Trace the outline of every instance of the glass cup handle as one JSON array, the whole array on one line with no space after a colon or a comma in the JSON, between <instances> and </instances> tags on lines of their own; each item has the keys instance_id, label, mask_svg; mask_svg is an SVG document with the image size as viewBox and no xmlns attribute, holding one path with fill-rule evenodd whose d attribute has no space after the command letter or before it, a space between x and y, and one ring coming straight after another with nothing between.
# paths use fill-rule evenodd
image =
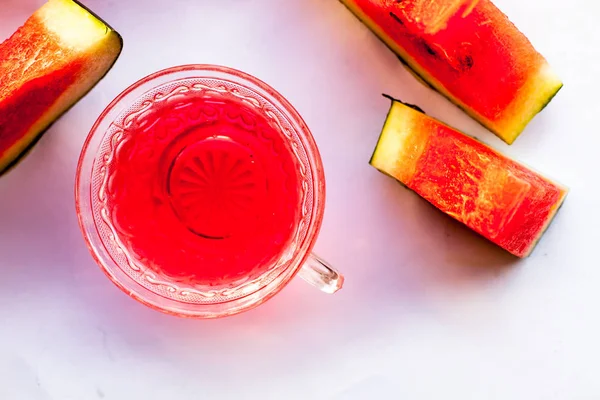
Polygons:
<instances>
[{"instance_id":1,"label":"glass cup handle","mask_svg":"<svg viewBox=\"0 0 600 400\"><path fill-rule=\"evenodd\" d=\"M333 268L326 262L314 254L311 254L299 272L299 276L308 283L326 293L333 294L342 288L344 281L344 277Z\"/></svg>"}]
</instances>

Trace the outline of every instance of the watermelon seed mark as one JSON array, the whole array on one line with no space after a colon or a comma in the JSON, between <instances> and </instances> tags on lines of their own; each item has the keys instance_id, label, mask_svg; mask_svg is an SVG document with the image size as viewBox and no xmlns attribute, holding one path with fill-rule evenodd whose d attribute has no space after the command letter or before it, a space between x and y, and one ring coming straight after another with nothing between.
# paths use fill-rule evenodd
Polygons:
<instances>
[{"instance_id":1,"label":"watermelon seed mark","mask_svg":"<svg viewBox=\"0 0 600 400\"><path fill-rule=\"evenodd\" d=\"M471 55L467 55L461 58L460 59L460 64L463 70L467 70L472 68L474 63L473 58Z\"/></svg>"},{"instance_id":2,"label":"watermelon seed mark","mask_svg":"<svg viewBox=\"0 0 600 400\"><path fill-rule=\"evenodd\" d=\"M433 55L431 56L436 56L437 54L437 53L427 42L423 41L422 43L424 48L428 54Z\"/></svg>"},{"instance_id":3,"label":"watermelon seed mark","mask_svg":"<svg viewBox=\"0 0 600 400\"><path fill-rule=\"evenodd\" d=\"M390 16L397 22L401 25L404 25L404 23L394 12L390 12ZM397 0L398 3L402 1L403 0Z\"/></svg>"}]
</instances>

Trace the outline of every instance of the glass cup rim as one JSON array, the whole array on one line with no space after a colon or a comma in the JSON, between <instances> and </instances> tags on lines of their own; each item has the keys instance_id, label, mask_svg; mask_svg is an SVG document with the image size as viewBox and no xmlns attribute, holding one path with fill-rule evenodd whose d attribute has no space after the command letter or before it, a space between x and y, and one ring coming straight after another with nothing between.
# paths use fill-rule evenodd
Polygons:
<instances>
[{"instance_id":1,"label":"glass cup rim","mask_svg":"<svg viewBox=\"0 0 600 400\"><path fill-rule=\"evenodd\" d=\"M205 318L216 318L236 314L252 309L270 299L285 287L296 275L305 263L310 255L321 227L325 204L325 179L321 157L312 133L303 119L293 105L282 95L272 87L254 76L234 68L212 64L184 64L163 69L150 74L138 80L126 88L105 107L88 133L80 154L75 177L75 202L78 222L86 244L96 263L114 284L131 297L151 308L165 313L182 317ZM249 295L217 303L188 303L160 295L147 288L125 272L109 254L97 229L93 215L91 193L92 173L99 145L107 133L107 127L112 123L111 114L118 115L143 94L170 82L168 78L183 73L191 73L184 78L208 78L218 80L228 80L260 95L286 118L295 131L305 150L312 177L313 201L307 233L298 245L298 250L286 269L273 280ZM147 86L140 94L133 93Z\"/></svg>"}]
</instances>

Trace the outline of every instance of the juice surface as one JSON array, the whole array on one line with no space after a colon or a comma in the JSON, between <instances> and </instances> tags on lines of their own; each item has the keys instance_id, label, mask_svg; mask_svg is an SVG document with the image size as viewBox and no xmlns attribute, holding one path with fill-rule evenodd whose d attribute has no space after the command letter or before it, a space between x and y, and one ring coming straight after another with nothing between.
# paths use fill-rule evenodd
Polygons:
<instances>
[{"instance_id":1,"label":"juice surface","mask_svg":"<svg viewBox=\"0 0 600 400\"><path fill-rule=\"evenodd\" d=\"M253 108L236 100L187 94L185 99L161 106L141 115L124 133L125 137L118 145L109 175L107 190L110 201L111 217L119 238L139 263L159 273L191 284L215 286L224 285L242 278L259 276L281 256L294 236L301 199L297 163L287 139Z\"/></svg>"}]
</instances>

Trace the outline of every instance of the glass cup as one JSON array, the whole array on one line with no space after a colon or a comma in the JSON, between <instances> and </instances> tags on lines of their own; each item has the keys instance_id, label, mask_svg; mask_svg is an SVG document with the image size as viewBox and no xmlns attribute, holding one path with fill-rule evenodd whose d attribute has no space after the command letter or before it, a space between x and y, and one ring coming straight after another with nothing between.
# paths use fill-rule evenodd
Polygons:
<instances>
[{"instance_id":1,"label":"glass cup","mask_svg":"<svg viewBox=\"0 0 600 400\"><path fill-rule=\"evenodd\" d=\"M86 140L78 164L75 189L76 209L81 230L91 253L106 275L129 296L156 310L181 317L212 318L229 316L254 308L272 297L285 287L297 274L309 283L327 293L334 293L342 287L343 277L320 258L311 253L322 223L325 201L325 181L322 163L316 144L307 126L293 106L270 86L250 75L227 67L211 65L185 65L162 70L144 78L130 86L108 105L96 122ZM252 276L221 287L184 283L145 266L121 241L111 218L112 209L107 194L108 174L115 150L127 134L127 129L138 116L169 100L171 96L182 96L195 91L211 91L221 96L231 96L253 107L275 127L278 133L291 143L299 167L301 210L298 214L297 228L282 258L267 266L259 276Z\"/></svg>"}]
</instances>

